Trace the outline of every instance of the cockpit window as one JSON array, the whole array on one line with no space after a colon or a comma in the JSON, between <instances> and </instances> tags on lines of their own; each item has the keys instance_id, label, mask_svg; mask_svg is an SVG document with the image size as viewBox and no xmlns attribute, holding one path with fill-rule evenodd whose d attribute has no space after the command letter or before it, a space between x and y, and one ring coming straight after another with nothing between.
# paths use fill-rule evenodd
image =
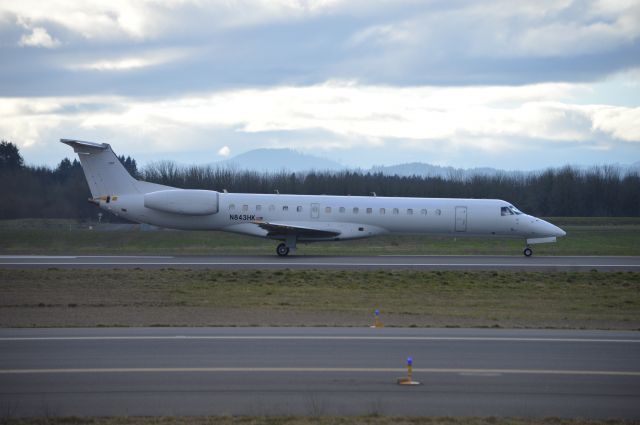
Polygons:
<instances>
[{"instance_id":1,"label":"cockpit window","mask_svg":"<svg viewBox=\"0 0 640 425\"><path fill-rule=\"evenodd\" d=\"M501 207L501 216L515 215L519 215L524 214L518 210L518 209L511 205L505 207Z\"/></svg>"},{"instance_id":2,"label":"cockpit window","mask_svg":"<svg viewBox=\"0 0 640 425\"><path fill-rule=\"evenodd\" d=\"M512 212L513 214L517 215L521 215L524 214L515 207L511 205L508 207Z\"/></svg>"}]
</instances>

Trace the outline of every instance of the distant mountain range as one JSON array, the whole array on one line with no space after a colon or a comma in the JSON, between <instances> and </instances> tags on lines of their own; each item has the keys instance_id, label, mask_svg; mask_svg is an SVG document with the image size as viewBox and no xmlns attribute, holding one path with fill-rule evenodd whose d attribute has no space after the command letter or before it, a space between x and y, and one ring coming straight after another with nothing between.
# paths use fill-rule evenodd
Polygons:
<instances>
[{"instance_id":1,"label":"distant mountain range","mask_svg":"<svg viewBox=\"0 0 640 425\"><path fill-rule=\"evenodd\" d=\"M262 148L249 151L226 160L217 162L212 165L227 167L237 170L252 170L260 172L277 172L281 171L296 172L321 171L337 171L351 169L330 159L302 153L288 148L274 149ZM386 175L413 176L452 178L462 178L479 175L488 176L499 174L523 174L518 171L509 171L487 167L470 168L468 169L434 165L417 162L386 166L375 166L369 169L355 169L359 171L364 172L382 173ZM627 165L615 164L623 174L627 172L640 172L640 161ZM587 169L591 167L585 166L572 165L572 167Z\"/></svg>"},{"instance_id":2,"label":"distant mountain range","mask_svg":"<svg viewBox=\"0 0 640 425\"><path fill-rule=\"evenodd\" d=\"M505 171L489 167L485 167L466 169L434 165L423 163L416 162L389 166L375 166L370 169L371 172L380 172L386 175L411 176L417 175L417 176L450 178L459 177L465 177L473 175L479 175L488 176L506 172Z\"/></svg>"},{"instance_id":3,"label":"distant mountain range","mask_svg":"<svg viewBox=\"0 0 640 425\"><path fill-rule=\"evenodd\" d=\"M227 160L221 161L213 164L240 170L252 170L262 172L274 172L283 171L296 172L316 170L317 171L333 171L345 169L343 165L331 160L311 155L301 153L295 150L283 148L284 149L255 149L236 156Z\"/></svg>"}]
</instances>

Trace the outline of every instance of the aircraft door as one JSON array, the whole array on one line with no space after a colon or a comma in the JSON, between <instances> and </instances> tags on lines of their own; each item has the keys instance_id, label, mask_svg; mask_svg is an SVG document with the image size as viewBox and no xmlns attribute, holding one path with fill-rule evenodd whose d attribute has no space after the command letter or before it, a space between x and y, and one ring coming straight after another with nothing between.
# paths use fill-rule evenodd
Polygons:
<instances>
[{"instance_id":1,"label":"aircraft door","mask_svg":"<svg viewBox=\"0 0 640 425\"><path fill-rule=\"evenodd\" d=\"M314 219L318 219L319 217L320 207L318 203L312 203L311 206L311 218Z\"/></svg>"},{"instance_id":2,"label":"aircraft door","mask_svg":"<svg viewBox=\"0 0 640 425\"><path fill-rule=\"evenodd\" d=\"M455 232L466 232L467 228L467 207L461 207L455 207Z\"/></svg>"}]
</instances>

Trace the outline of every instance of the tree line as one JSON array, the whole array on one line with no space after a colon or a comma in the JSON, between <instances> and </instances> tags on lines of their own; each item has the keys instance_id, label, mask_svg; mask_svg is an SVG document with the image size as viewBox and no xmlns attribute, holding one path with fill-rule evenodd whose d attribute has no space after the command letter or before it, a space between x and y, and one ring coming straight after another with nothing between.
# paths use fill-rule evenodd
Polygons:
<instances>
[{"instance_id":1,"label":"tree line","mask_svg":"<svg viewBox=\"0 0 640 425\"><path fill-rule=\"evenodd\" d=\"M349 195L407 197L493 198L507 200L525 212L538 216L640 216L640 176L636 173L621 174L617 167L607 166L581 170L570 166L533 173L503 174L487 176L457 177L392 176L379 173L352 171L292 173L284 171L272 173L239 170L212 166L181 166L169 161L155 162L139 170L134 158L121 156L120 160L130 173L139 179L176 187L247 193L271 193ZM64 159L55 168L25 165L16 146L4 140L0 145L0 218L25 218L29 217L95 219L100 209L86 201L91 195L80 164L77 160Z\"/></svg>"}]
</instances>

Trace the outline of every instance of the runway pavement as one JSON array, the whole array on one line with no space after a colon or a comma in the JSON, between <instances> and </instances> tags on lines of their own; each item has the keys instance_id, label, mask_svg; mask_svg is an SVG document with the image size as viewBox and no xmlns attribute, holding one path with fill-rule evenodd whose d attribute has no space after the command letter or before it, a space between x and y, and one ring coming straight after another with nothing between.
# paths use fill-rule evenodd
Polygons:
<instances>
[{"instance_id":1,"label":"runway pavement","mask_svg":"<svg viewBox=\"0 0 640 425\"><path fill-rule=\"evenodd\" d=\"M640 418L640 334L636 332L462 329L266 328L113 328L105 329L0 329L0 409L13 415L209 415L233 414L272 415L384 414L389 415L493 415L616 418ZM404 365L408 355L414 360L414 379L423 382L419 387L396 386L396 378L405 374Z\"/></svg>"},{"instance_id":2,"label":"runway pavement","mask_svg":"<svg viewBox=\"0 0 640 425\"><path fill-rule=\"evenodd\" d=\"M529 270L564 271L573 270L584 271L592 270L609 271L640 271L640 257L634 256L550 256L546 257L536 256L527 258L523 256L350 256L291 256L284 258L273 256L52 256L6 255L0 257L0 268L146 268L150 269L171 267L176 268L243 269L278 269L282 268L301 269L412 269L435 270Z\"/></svg>"}]
</instances>

